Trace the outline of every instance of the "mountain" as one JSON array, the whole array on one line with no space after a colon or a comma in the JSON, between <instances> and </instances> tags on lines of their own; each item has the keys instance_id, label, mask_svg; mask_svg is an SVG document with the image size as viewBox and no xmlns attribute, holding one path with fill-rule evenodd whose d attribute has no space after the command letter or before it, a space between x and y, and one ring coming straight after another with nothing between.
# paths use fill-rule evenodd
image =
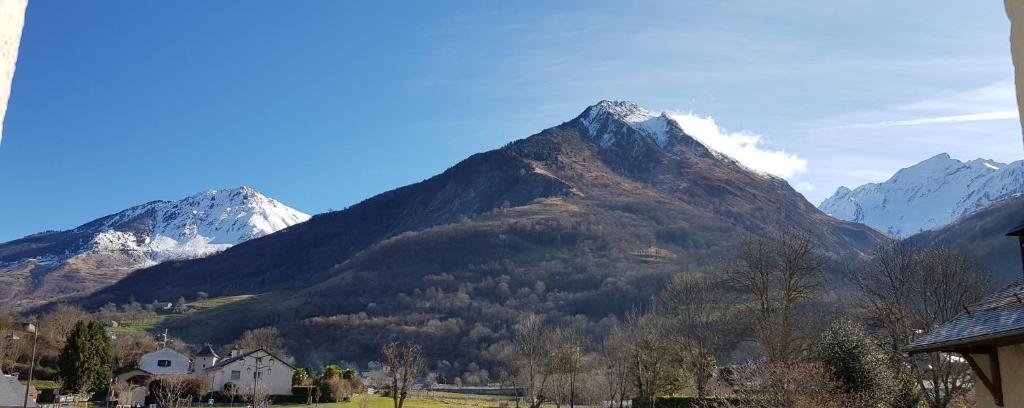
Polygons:
<instances>
[{"instance_id":1,"label":"mountain","mask_svg":"<svg viewBox=\"0 0 1024 408\"><path fill-rule=\"evenodd\" d=\"M821 210L839 219L863 223L894 236L903 237L945 226L967 215L982 209L997 201L1024 193L1024 161L1018 161L1008 164L982 159L963 162L943 153L897 172L885 182L866 184L851 190L843 186L818 206Z\"/></svg>"},{"instance_id":2,"label":"mountain","mask_svg":"<svg viewBox=\"0 0 1024 408\"><path fill-rule=\"evenodd\" d=\"M1008 237L1004 234L1024 221L1024 196L1016 196L995 203L944 227L911 236L907 240L910 244L923 247L947 247L971 256L977 263L989 273L996 286L1007 284L1022 277L1021 260L1021 251L1016 237Z\"/></svg>"},{"instance_id":3,"label":"mountain","mask_svg":"<svg viewBox=\"0 0 1024 408\"><path fill-rule=\"evenodd\" d=\"M227 190L211 190L193 195L178 201L155 201L136 206L92 221L70 230L38 233L0 245L0 299L5 305L24 306L92 291L115 282L134 270L170 260L200 258L226 249L234 245L272 233L306 220L310 217L248 187Z\"/></svg>"},{"instance_id":4,"label":"mountain","mask_svg":"<svg viewBox=\"0 0 1024 408\"><path fill-rule=\"evenodd\" d=\"M676 272L718 273L743 238L779 228L800 228L816 235L826 250L839 257L859 257L887 238L864 225L837 220L821 212L780 178L755 172L698 142L666 114L654 114L633 103L604 101L585 109L578 117L495 150L476 154L429 179L377 195L344 210L317 215L305 222L202 259L167 262L137 271L113 285L78 301L90 309L109 303L195 296L199 290L217 298L243 294L217 307L197 311L167 321L164 326L189 341L224 343L234 340L244 329L279 325L294 356L302 363L336 360L365 361L376 357L381 342L393 336L410 337L424 345L431 359L450 361L455 366L493 361L492 346L508 338L513 323L523 312L539 313L554 321L579 322L592 332L607 331L610 320L655 295Z\"/></svg>"}]
</instances>

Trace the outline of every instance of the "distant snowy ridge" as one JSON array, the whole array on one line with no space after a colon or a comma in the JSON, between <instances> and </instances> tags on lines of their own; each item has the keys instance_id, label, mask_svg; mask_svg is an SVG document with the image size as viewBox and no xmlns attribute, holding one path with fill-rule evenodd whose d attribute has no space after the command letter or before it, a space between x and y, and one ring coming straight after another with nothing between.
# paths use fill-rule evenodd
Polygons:
<instances>
[{"instance_id":1,"label":"distant snowy ridge","mask_svg":"<svg viewBox=\"0 0 1024 408\"><path fill-rule=\"evenodd\" d=\"M62 254L47 254L35 260L46 263L61 262L70 257L83 253L140 261L144 266L169 260L198 258L222 251L234 245L269 234L307 220L310 216L287 206L248 187L205 191L177 201L153 201L101 218L68 231L77 235L93 236L84 246Z\"/></svg>"},{"instance_id":2,"label":"distant snowy ridge","mask_svg":"<svg viewBox=\"0 0 1024 408\"><path fill-rule=\"evenodd\" d=\"M951 158L948 154L943 153L897 172L885 182L865 184L852 190L843 186L818 206L822 211L840 219L863 223L888 234L901 237L945 226L964 216L982 209L997 201L1024 193L1024 160L1006 164L984 159L977 159L965 162Z\"/></svg>"},{"instance_id":3,"label":"distant snowy ridge","mask_svg":"<svg viewBox=\"0 0 1024 408\"><path fill-rule=\"evenodd\" d=\"M311 217L247 187L227 190L210 190L174 202L161 201L145 204L115 215L114 219L106 223L108 228L121 224L140 214L150 214L154 222L149 233L134 237L140 249L148 252L151 262L161 262L167 260L203 257L251 239L258 238L307 220ZM119 233L111 228L97 236L95 249L104 250L101 235Z\"/></svg>"},{"instance_id":4,"label":"distant snowy ridge","mask_svg":"<svg viewBox=\"0 0 1024 408\"><path fill-rule=\"evenodd\" d=\"M92 221L70 230L42 232L0 244L0 305L18 308L87 293L111 285L136 270L166 261L199 258L219 252L246 241L265 236L307 220L311 217L247 187L233 189L204 191L177 201L151 201Z\"/></svg>"}]
</instances>

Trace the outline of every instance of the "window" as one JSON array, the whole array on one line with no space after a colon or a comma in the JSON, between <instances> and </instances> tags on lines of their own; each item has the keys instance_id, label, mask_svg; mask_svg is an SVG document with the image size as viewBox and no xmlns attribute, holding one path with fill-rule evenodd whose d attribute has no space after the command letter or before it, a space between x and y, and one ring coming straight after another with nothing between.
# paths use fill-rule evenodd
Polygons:
<instances>
[{"instance_id":1,"label":"window","mask_svg":"<svg viewBox=\"0 0 1024 408\"><path fill-rule=\"evenodd\" d=\"M237 370L233 370L232 372L231 370L231 380L240 380L241 376L241 372Z\"/></svg>"},{"instance_id":2,"label":"window","mask_svg":"<svg viewBox=\"0 0 1024 408\"><path fill-rule=\"evenodd\" d=\"M160 367L170 367L171 365L171 360L158 360L157 365Z\"/></svg>"}]
</instances>

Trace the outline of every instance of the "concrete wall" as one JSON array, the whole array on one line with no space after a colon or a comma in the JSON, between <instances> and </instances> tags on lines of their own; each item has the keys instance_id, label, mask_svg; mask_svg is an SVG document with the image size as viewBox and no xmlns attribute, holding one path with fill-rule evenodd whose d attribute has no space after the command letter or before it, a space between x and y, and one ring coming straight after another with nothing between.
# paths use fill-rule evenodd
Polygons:
<instances>
[{"instance_id":1,"label":"concrete wall","mask_svg":"<svg viewBox=\"0 0 1024 408\"><path fill-rule=\"evenodd\" d=\"M11 90L24 22L27 4L27 0L0 0L0 141L2 141L3 131L3 125Z\"/></svg>"},{"instance_id":2,"label":"concrete wall","mask_svg":"<svg viewBox=\"0 0 1024 408\"><path fill-rule=\"evenodd\" d=\"M1024 383L1024 345L1019 344L997 348L998 352L1002 378L1002 388L1004 399L1004 408L1024 408L1024 387L1019 386ZM977 408L997 408L991 394L975 374L974 378ZM973 355L974 359L985 372L987 376L991 379L990 363L986 355Z\"/></svg>"}]
</instances>

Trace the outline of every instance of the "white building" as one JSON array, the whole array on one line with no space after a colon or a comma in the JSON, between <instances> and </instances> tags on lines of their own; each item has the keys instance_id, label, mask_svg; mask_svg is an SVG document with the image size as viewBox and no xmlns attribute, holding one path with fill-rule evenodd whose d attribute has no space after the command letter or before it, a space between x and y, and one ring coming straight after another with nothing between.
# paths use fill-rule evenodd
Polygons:
<instances>
[{"instance_id":1,"label":"white building","mask_svg":"<svg viewBox=\"0 0 1024 408\"><path fill-rule=\"evenodd\" d=\"M254 387L261 392L270 395L290 395L292 391L291 381L295 369L288 363L274 355L262 349L242 354L234 350L231 356L217 362L213 367L206 369L206 376L211 382L212 390L224 390L227 383L234 384L238 393L248 393L253 391Z\"/></svg>"},{"instance_id":2,"label":"white building","mask_svg":"<svg viewBox=\"0 0 1024 408\"><path fill-rule=\"evenodd\" d=\"M139 368L154 375L164 375L187 374L191 372L191 362L190 358L174 350L165 347L153 352L145 354L140 358Z\"/></svg>"},{"instance_id":3,"label":"white building","mask_svg":"<svg viewBox=\"0 0 1024 408\"><path fill-rule=\"evenodd\" d=\"M214 367L219 360L219 356L208 343L202 350L194 355L193 366L193 371L197 377L204 376L206 375L206 369Z\"/></svg>"}]
</instances>

